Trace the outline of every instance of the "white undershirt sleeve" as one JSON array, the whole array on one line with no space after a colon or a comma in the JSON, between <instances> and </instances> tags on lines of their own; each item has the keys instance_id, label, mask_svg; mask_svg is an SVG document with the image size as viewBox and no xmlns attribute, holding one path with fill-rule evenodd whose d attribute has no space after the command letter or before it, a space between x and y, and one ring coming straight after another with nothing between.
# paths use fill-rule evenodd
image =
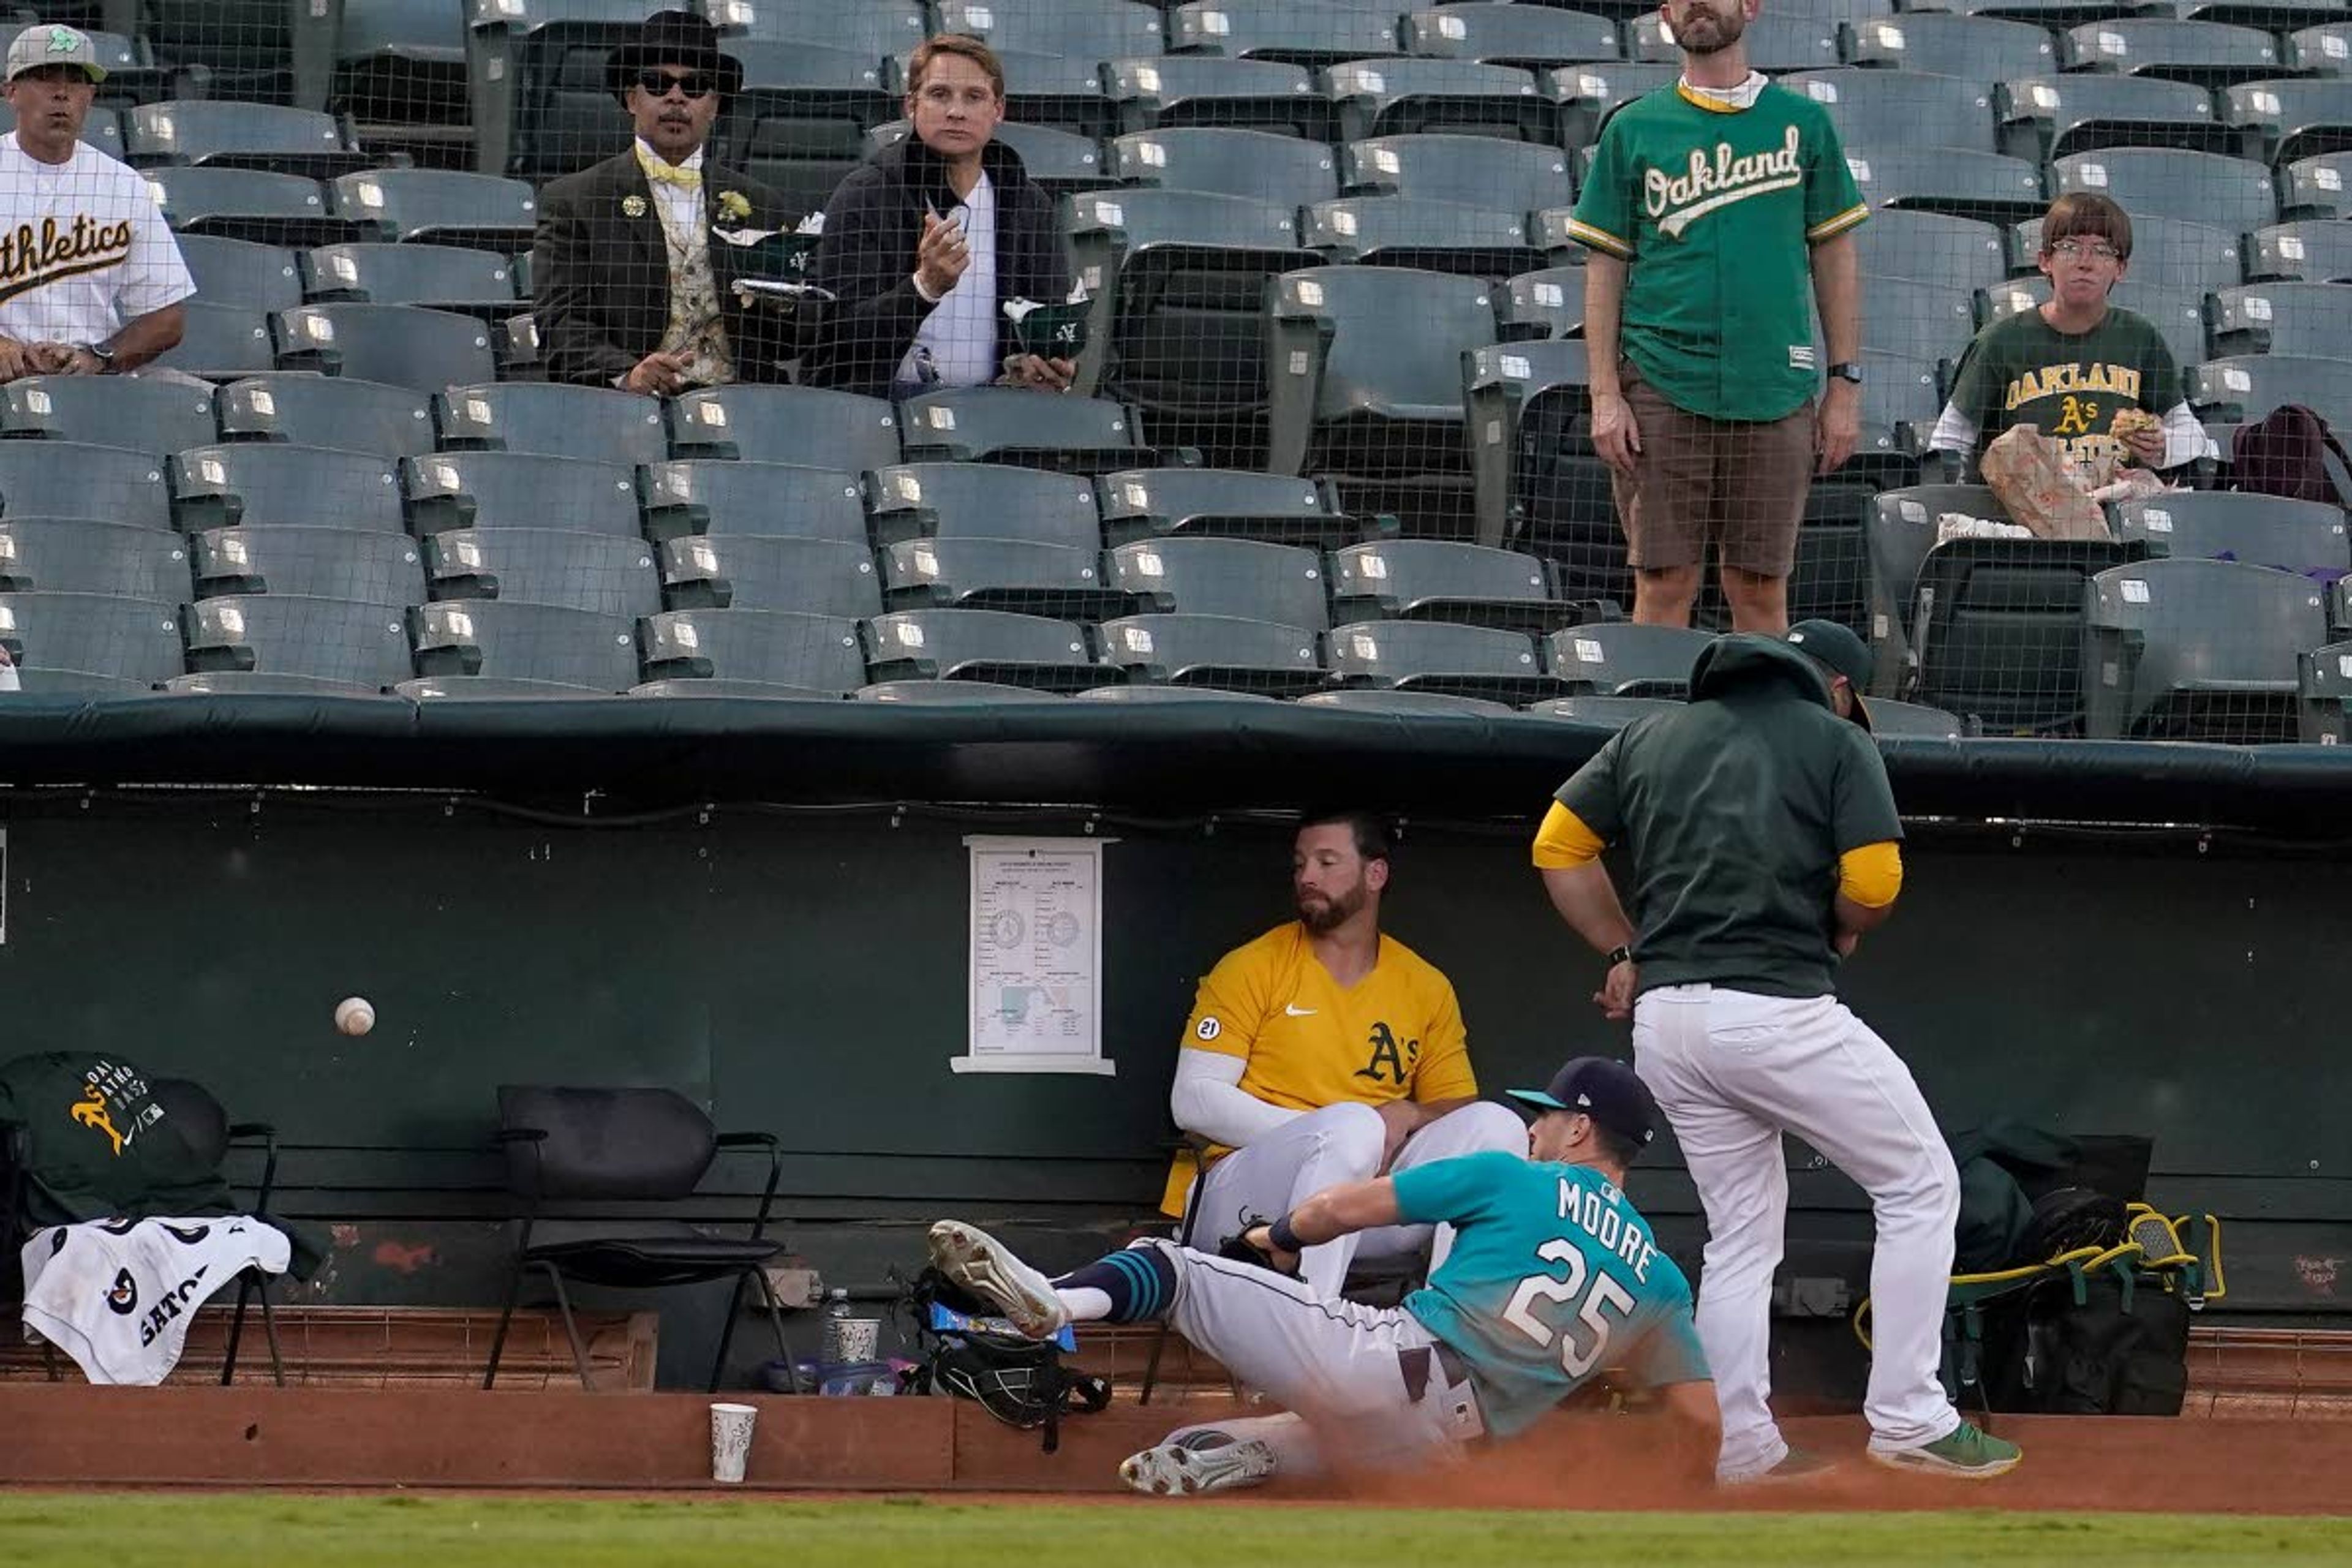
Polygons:
<instances>
[{"instance_id":1,"label":"white undershirt sleeve","mask_svg":"<svg viewBox=\"0 0 2352 1568\"><path fill-rule=\"evenodd\" d=\"M2218 454L2204 427L2186 401L2181 401L2164 415L2163 426L2166 441L2161 468L2169 468Z\"/></svg>"},{"instance_id":2,"label":"white undershirt sleeve","mask_svg":"<svg viewBox=\"0 0 2352 1568\"><path fill-rule=\"evenodd\" d=\"M1275 1106L1239 1088L1246 1065L1245 1058L1219 1052L1181 1048L1171 1095L1171 1111L1179 1128L1231 1147L1244 1147L1306 1113Z\"/></svg>"},{"instance_id":3,"label":"white undershirt sleeve","mask_svg":"<svg viewBox=\"0 0 2352 1568\"><path fill-rule=\"evenodd\" d=\"M1929 448L1966 455L1974 449L1980 434L1979 427L1958 410L1956 405L1948 402L1942 410L1929 439Z\"/></svg>"}]
</instances>

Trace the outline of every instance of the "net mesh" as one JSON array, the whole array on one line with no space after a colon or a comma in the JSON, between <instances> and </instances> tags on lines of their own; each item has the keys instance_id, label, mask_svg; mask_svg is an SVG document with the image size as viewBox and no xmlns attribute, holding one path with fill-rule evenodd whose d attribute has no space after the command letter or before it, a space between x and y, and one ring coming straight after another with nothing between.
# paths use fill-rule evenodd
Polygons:
<instances>
[{"instance_id":1,"label":"net mesh","mask_svg":"<svg viewBox=\"0 0 2352 1568\"><path fill-rule=\"evenodd\" d=\"M1828 618L1861 634L1882 732L2340 741L2352 692L2346 473L2327 430L2352 431L2352 35L2338 0L1777 0L1750 21L1727 1L1411 4L1398 0L718 0L649 22L644 0L120 0L15 13L0 204L0 634L26 690L574 695L1165 700L1212 694L1419 712L1527 710L1612 723L1679 698L1706 635Z\"/></svg>"}]
</instances>

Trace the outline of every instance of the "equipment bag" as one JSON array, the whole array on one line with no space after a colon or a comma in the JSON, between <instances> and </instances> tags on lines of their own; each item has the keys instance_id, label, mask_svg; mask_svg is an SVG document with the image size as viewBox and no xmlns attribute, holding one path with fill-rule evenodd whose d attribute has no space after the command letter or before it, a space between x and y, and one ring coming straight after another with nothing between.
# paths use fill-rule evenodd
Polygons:
<instances>
[{"instance_id":1,"label":"equipment bag","mask_svg":"<svg viewBox=\"0 0 2352 1568\"><path fill-rule=\"evenodd\" d=\"M1029 1340L979 1300L929 1267L910 1283L901 1301L912 1319L924 1354L905 1378L907 1393L943 1394L974 1400L997 1419L1022 1430L1042 1428L1045 1453L1058 1449L1061 1419L1066 1415L1093 1414L1108 1407L1111 1394L1106 1379L1066 1370L1061 1357L1076 1351L1075 1334L1066 1326L1050 1341Z\"/></svg>"}]
</instances>

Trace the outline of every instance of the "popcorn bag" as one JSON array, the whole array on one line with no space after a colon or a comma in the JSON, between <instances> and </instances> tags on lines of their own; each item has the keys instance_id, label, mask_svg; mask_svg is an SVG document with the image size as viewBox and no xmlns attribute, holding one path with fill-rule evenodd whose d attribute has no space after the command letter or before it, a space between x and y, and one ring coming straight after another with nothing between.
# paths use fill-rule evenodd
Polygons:
<instances>
[{"instance_id":1,"label":"popcorn bag","mask_svg":"<svg viewBox=\"0 0 2352 1568\"><path fill-rule=\"evenodd\" d=\"M1984 482L1996 494L2008 516L2040 538L2056 541L2109 541L2112 537L2101 506L2084 489L2058 443L2031 426L2020 424L2010 428L1988 447L1979 464Z\"/></svg>"}]
</instances>

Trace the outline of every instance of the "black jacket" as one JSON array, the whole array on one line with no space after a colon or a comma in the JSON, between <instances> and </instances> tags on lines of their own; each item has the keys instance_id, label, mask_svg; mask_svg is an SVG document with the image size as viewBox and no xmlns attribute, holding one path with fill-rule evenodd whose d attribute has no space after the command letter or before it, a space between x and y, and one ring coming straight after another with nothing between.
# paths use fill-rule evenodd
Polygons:
<instances>
[{"instance_id":1,"label":"black jacket","mask_svg":"<svg viewBox=\"0 0 2352 1568\"><path fill-rule=\"evenodd\" d=\"M912 285L924 214L944 215L958 204L941 159L911 133L845 178L826 205L824 228L810 279L835 295L804 370L811 384L886 397L894 374L932 307ZM1069 267L1050 196L1029 178L1018 154L999 140L982 148L982 168L992 184L995 204L997 303L1022 297L1043 303L1061 302L1070 291ZM1010 329L1000 310L995 312L999 360L1010 352Z\"/></svg>"},{"instance_id":2,"label":"black jacket","mask_svg":"<svg viewBox=\"0 0 2352 1568\"><path fill-rule=\"evenodd\" d=\"M549 184L541 194L532 254L533 307L549 377L553 381L606 386L659 347L669 312L667 258L661 221L634 148ZM716 241L709 250L737 376L745 381L783 380L779 363L795 353L786 320L772 310L745 311L730 288L736 247ZM728 192L740 195L751 207L748 218L719 217L719 227L766 230L793 226L784 199L775 191L705 156L703 188L706 223ZM632 195L643 204L635 216L624 207Z\"/></svg>"}]
</instances>

